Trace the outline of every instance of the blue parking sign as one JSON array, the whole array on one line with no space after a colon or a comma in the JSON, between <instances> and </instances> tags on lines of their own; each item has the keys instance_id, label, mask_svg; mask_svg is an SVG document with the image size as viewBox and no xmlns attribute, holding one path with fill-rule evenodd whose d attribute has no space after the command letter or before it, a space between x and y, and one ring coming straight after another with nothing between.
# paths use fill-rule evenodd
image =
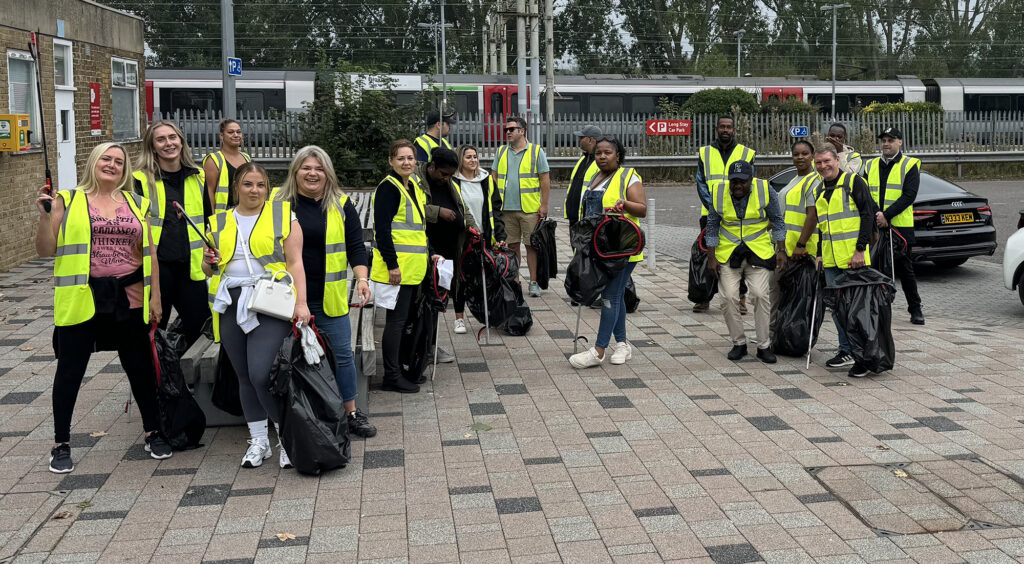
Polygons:
<instances>
[{"instance_id":1,"label":"blue parking sign","mask_svg":"<svg viewBox=\"0 0 1024 564\"><path fill-rule=\"evenodd\" d=\"M227 59L228 63L228 75L235 76L242 76L242 67L241 58L236 58L230 57Z\"/></svg>"},{"instance_id":2,"label":"blue parking sign","mask_svg":"<svg viewBox=\"0 0 1024 564\"><path fill-rule=\"evenodd\" d=\"M791 136L796 138L809 136L809 126L792 126L789 131Z\"/></svg>"}]
</instances>

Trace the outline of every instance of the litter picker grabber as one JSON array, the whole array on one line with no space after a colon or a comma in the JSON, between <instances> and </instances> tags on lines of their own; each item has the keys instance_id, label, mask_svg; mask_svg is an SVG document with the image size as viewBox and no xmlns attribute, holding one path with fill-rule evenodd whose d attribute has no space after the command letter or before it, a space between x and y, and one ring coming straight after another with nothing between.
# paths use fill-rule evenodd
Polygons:
<instances>
[{"instance_id":1,"label":"litter picker grabber","mask_svg":"<svg viewBox=\"0 0 1024 564\"><path fill-rule=\"evenodd\" d=\"M805 369L809 369L812 353L812 349L814 338L814 324L816 317L818 295L820 291L820 265L817 265L815 272L815 292L813 300L812 310L809 325L808 351Z\"/></svg>"},{"instance_id":2,"label":"litter picker grabber","mask_svg":"<svg viewBox=\"0 0 1024 564\"><path fill-rule=\"evenodd\" d=\"M36 85L37 96L40 119L38 125L40 132L44 160L45 174L45 182L48 195L53 196L52 175L48 159L48 154L42 94L41 65L40 66L37 38L37 32L30 32L29 51L34 62L37 76ZM45 211L49 212L51 208L51 203L47 201L43 203Z\"/></svg>"}]
</instances>

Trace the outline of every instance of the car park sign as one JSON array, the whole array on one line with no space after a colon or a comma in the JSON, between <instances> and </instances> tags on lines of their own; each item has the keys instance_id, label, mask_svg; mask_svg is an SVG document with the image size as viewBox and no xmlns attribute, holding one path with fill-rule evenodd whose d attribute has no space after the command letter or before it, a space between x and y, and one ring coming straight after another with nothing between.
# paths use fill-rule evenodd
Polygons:
<instances>
[{"instance_id":1,"label":"car park sign","mask_svg":"<svg viewBox=\"0 0 1024 564\"><path fill-rule=\"evenodd\" d=\"M229 57L227 60L228 62L228 75L233 76L242 76L242 62L240 58Z\"/></svg>"},{"instance_id":2,"label":"car park sign","mask_svg":"<svg viewBox=\"0 0 1024 564\"><path fill-rule=\"evenodd\" d=\"M800 138L809 136L809 126L792 126L789 131L791 137Z\"/></svg>"},{"instance_id":3,"label":"car park sign","mask_svg":"<svg viewBox=\"0 0 1024 564\"><path fill-rule=\"evenodd\" d=\"M646 121L646 130L648 135L655 136L687 136L691 135L691 120L667 119L650 119Z\"/></svg>"}]
</instances>

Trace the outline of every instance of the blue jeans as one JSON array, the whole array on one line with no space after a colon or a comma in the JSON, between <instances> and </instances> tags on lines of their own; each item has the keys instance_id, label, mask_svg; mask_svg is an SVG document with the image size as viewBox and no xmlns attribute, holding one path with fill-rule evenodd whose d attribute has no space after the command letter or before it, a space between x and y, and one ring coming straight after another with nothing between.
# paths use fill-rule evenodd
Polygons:
<instances>
[{"instance_id":1,"label":"blue jeans","mask_svg":"<svg viewBox=\"0 0 1024 564\"><path fill-rule=\"evenodd\" d=\"M621 343L626 341L626 331L625 327L626 309L623 299L625 288L637 263L632 262L627 264L626 268L610 281L604 290L602 297L602 306L600 322L595 346L603 349L608 347L613 332L617 342Z\"/></svg>"},{"instance_id":2,"label":"blue jeans","mask_svg":"<svg viewBox=\"0 0 1024 564\"><path fill-rule=\"evenodd\" d=\"M851 348L845 331L841 324L837 315L833 310L832 318L836 327L839 341L839 351L846 354L851 354ZM826 284L831 285L836 278L845 271L837 267L830 267L824 269Z\"/></svg>"},{"instance_id":3,"label":"blue jeans","mask_svg":"<svg viewBox=\"0 0 1024 564\"><path fill-rule=\"evenodd\" d=\"M325 335L329 341L334 354L336 384L344 401L354 401L357 396L357 375L351 345L351 327L348 315L332 317L324 313L322 302L309 301L307 305L314 318L314 323L321 333Z\"/></svg>"}]
</instances>

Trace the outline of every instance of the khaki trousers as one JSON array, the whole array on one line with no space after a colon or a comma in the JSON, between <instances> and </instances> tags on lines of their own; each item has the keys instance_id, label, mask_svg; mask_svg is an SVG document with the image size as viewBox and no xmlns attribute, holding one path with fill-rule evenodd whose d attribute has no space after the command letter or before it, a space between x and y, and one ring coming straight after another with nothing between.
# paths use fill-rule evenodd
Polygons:
<instances>
[{"instance_id":1,"label":"khaki trousers","mask_svg":"<svg viewBox=\"0 0 1024 564\"><path fill-rule=\"evenodd\" d=\"M719 291L722 295L724 316L733 345L745 345L747 341L741 316L739 312L740 282L745 279L748 290L747 299L748 307L753 309L756 337L755 343L759 349L769 348L771 342L769 333L770 327L770 311L771 307L769 294L770 280L774 272L765 268L751 265L745 259L740 268L732 268L726 263L721 264L719 270Z\"/></svg>"}]
</instances>

